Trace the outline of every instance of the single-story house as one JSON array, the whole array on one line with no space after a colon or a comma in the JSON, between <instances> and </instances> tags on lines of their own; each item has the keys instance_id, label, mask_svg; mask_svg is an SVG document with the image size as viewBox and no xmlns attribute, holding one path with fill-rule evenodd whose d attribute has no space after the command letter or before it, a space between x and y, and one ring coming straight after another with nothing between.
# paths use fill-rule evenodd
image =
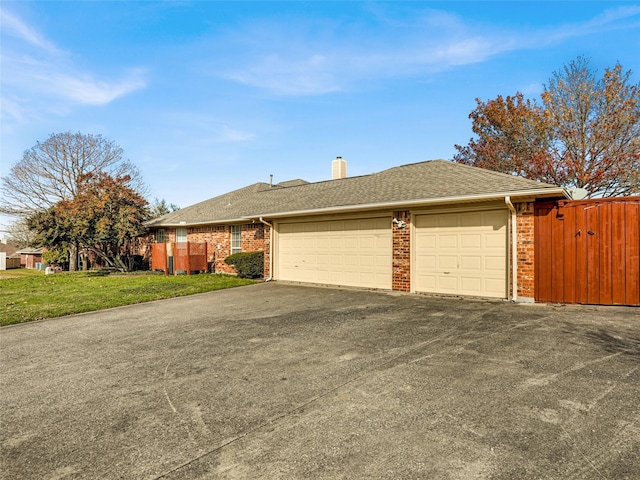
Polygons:
<instances>
[{"instance_id":1,"label":"single-story house","mask_svg":"<svg viewBox=\"0 0 640 480\"><path fill-rule=\"evenodd\" d=\"M230 254L242 251L264 251L265 277L277 280L417 292L502 298L523 301L534 301L534 204L538 199L568 198L568 192L561 187L442 160L436 160L404 165L368 175L347 178L345 161L339 157L332 163L333 179L312 183L297 179L275 184L257 183L173 212L148 222L150 232L147 242L207 242L209 261L216 272L232 272L223 260Z\"/></svg>"},{"instance_id":2,"label":"single-story house","mask_svg":"<svg viewBox=\"0 0 640 480\"><path fill-rule=\"evenodd\" d=\"M26 248L17 252L20 256L20 262L21 266L30 269L35 269L38 263L42 263L43 248Z\"/></svg>"}]
</instances>

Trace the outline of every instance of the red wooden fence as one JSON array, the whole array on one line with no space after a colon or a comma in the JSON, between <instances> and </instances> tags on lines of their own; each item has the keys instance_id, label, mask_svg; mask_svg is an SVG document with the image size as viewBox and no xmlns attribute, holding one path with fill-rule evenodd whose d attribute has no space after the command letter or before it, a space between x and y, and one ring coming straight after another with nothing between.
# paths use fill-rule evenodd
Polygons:
<instances>
[{"instance_id":1,"label":"red wooden fence","mask_svg":"<svg viewBox=\"0 0 640 480\"><path fill-rule=\"evenodd\" d=\"M168 268L167 247L167 243L152 243L151 262L151 270L163 270L167 276L168 274Z\"/></svg>"},{"instance_id":2,"label":"red wooden fence","mask_svg":"<svg viewBox=\"0 0 640 480\"><path fill-rule=\"evenodd\" d=\"M535 213L535 297L537 301L567 303L618 305L640 305L640 197L621 197L605 199L594 199L579 201L536 202Z\"/></svg>"},{"instance_id":3,"label":"red wooden fence","mask_svg":"<svg viewBox=\"0 0 640 480\"><path fill-rule=\"evenodd\" d=\"M160 243L152 244L152 250L151 265L153 270L163 270L167 276L169 273L169 259L173 257L173 272L184 271L189 275L195 271L201 271L205 272L208 270L207 251L207 243L179 242L181 243Z\"/></svg>"}]
</instances>

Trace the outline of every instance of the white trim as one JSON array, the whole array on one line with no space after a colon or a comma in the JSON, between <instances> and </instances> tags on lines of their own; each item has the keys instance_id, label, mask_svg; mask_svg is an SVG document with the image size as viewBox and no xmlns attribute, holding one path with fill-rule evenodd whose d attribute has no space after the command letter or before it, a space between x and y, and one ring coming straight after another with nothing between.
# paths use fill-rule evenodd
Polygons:
<instances>
[{"instance_id":1,"label":"white trim","mask_svg":"<svg viewBox=\"0 0 640 480\"><path fill-rule=\"evenodd\" d=\"M234 253L238 253L242 252L242 225L236 225L229 225L230 239L229 245L230 249L230 255L233 255ZM234 234L236 234L240 237L236 239L239 246L234 246ZM237 231L233 230L237 228ZM234 251L235 248L238 251Z\"/></svg>"},{"instance_id":2,"label":"white trim","mask_svg":"<svg viewBox=\"0 0 640 480\"><path fill-rule=\"evenodd\" d=\"M325 207L316 209L257 214L244 219L249 219L261 217L276 218L310 215L314 215L322 213L334 213L355 212L365 210L374 210L389 209L396 210L409 209L416 206L443 205L441 204L485 201L494 200L503 201L505 196L516 197L529 197L534 196L538 198L549 196L554 197L561 194L568 198L565 188L557 188L542 190L532 190L475 195L433 198L425 199L396 201L344 206Z\"/></svg>"},{"instance_id":3,"label":"white trim","mask_svg":"<svg viewBox=\"0 0 640 480\"><path fill-rule=\"evenodd\" d=\"M517 204L520 200L515 197L524 197L533 198L556 197L560 195L570 200L568 192L564 187L555 188L537 189L476 195L469 195L386 202L341 206L325 207L316 209L298 210L282 212L265 212L239 218L205 221L166 224L162 223L146 225L152 228L186 226L213 225L219 224L226 225L237 223L245 223L249 220L254 220L261 217L270 219L324 214L358 212L369 210L396 210L409 209L421 206L441 205L445 204L486 201L493 200L503 202L505 197L510 196Z\"/></svg>"},{"instance_id":4,"label":"white trim","mask_svg":"<svg viewBox=\"0 0 640 480\"><path fill-rule=\"evenodd\" d=\"M509 208L510 216L510 226L511 240L510 244L511 250L511 259L510 263L511 268L507 271L511 282L511 294L508 298L515 302L518 298L518 283L517 242L517 212L509 196L505 196L505 202Z\"/></svg>"}]
</instances>

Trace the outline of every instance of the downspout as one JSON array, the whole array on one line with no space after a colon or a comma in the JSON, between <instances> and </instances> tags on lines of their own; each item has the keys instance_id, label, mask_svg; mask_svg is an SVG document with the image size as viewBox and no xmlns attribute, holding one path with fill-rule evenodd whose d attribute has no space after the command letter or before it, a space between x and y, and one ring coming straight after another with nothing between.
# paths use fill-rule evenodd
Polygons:
<instances>
[{"instance_id":1,"label":"downspout","mask_svg":"<svg viewBox=\"0 0 640 480\"><path fill-rule=\"evenodd\" d=\"M270 236L269 251L269 270L270 274L266 279L265 277L265 282L268 282L272 280L273 272L273 225L263 219L263 217L259 217L259 221L265 225L269 227Z\"/></svg>"},{"instance_id":2,"label":"downspout","mask_svg":"<svg viewBox=\"0 0 640 480\"><path fill-rule=\"evenodd\" d=\"M511 288L512 290L510 300L516 302L518 298L518 280L517 275L518 271L517 266L517 223L516 210L509 196L505 196L505 202L508 207L510 212L511 228L511 254L512 252L510 275L511 273Z\"/></svg>"}]
</instances>

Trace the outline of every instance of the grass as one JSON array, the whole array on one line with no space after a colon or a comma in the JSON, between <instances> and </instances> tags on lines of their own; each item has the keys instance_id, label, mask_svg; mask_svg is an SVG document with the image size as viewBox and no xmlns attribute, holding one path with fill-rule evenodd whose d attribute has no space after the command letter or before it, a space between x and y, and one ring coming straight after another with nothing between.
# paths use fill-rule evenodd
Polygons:
<instances>
[{"instance_id":1,"label":"grass","mask_svg":"<svg viewBox=\"0 0 640 480\"><path fill-rule=\"evenodd\" d=\"M59 273L54 275L46 275L41 271L22 269L0 271L0 326L8 325L138 303L223 289L255 283L254 280L237 278L232 276L206 274L187 276L166 276L149 273L144 275L99 275L94 272Z\"/></svg>"}]
</instances>

